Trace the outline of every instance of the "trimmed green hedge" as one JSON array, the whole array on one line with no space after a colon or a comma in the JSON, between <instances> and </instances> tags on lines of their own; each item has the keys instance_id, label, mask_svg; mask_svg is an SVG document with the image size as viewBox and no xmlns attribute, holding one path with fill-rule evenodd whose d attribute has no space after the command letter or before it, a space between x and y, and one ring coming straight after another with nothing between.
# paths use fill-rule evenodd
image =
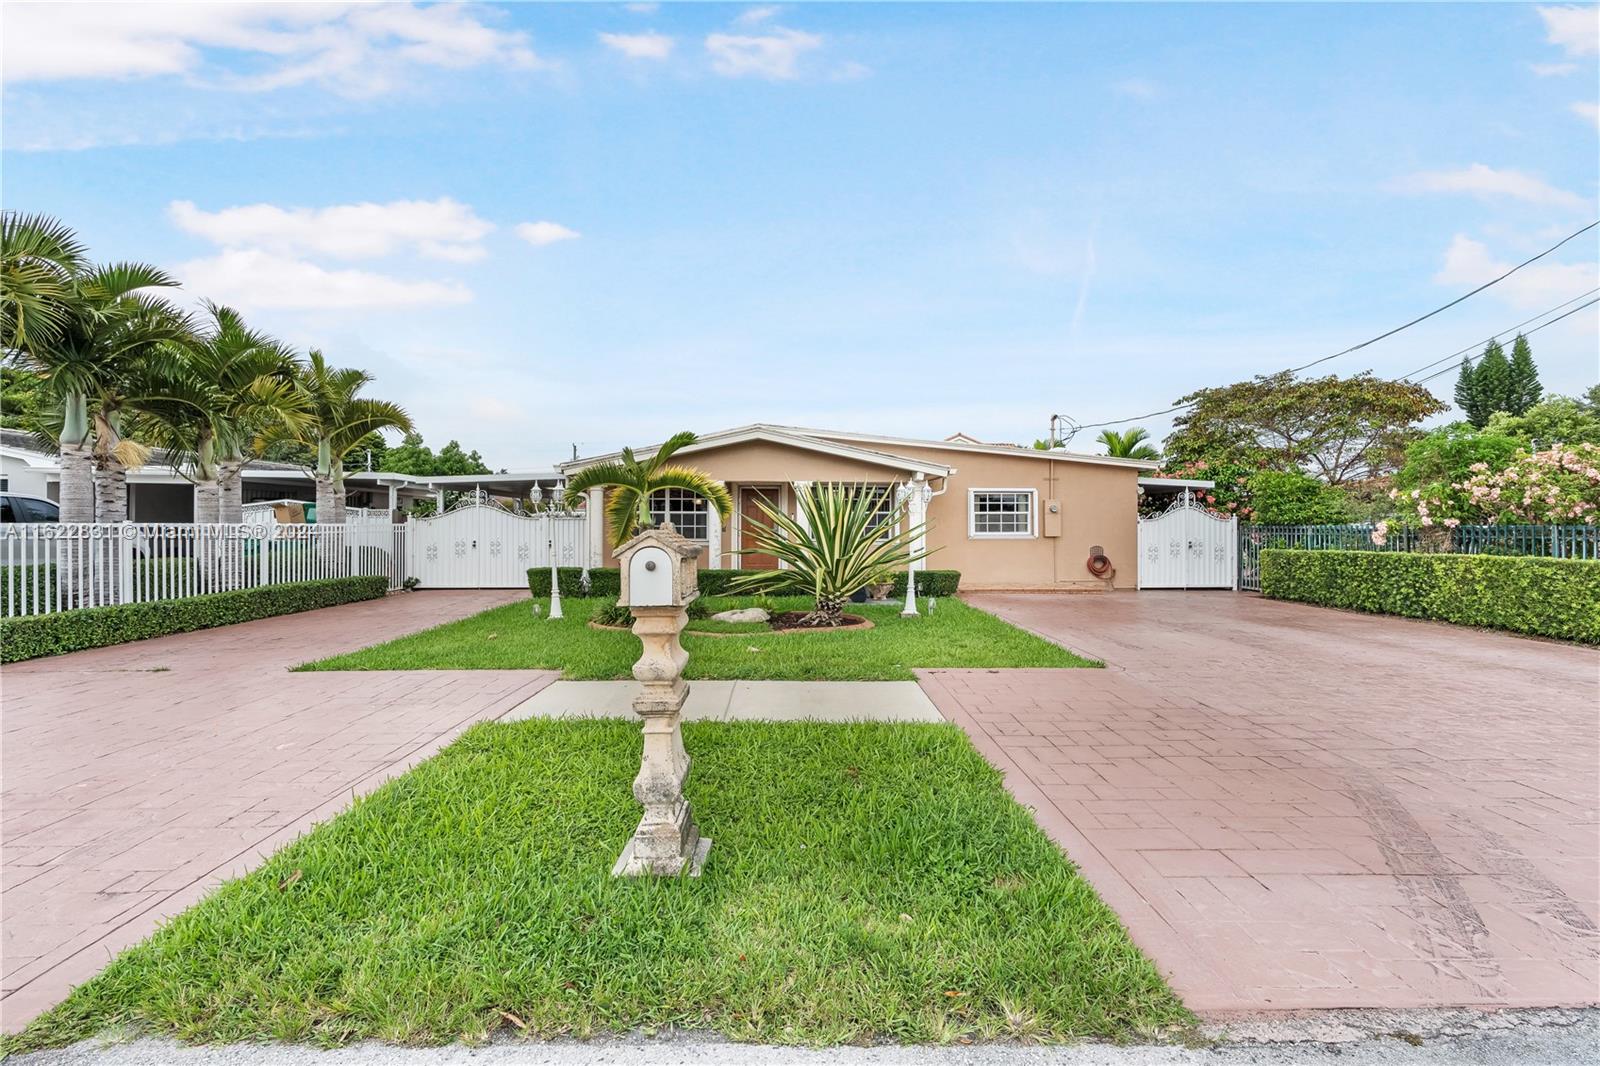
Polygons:
<instances>
[{"instance_id":1,"label":"trimmed green hedge","mask_svg":"<svg viewBox=\"0 0 1600 1066\"><path fill-rule=\"evenodd\" d=\"M1264 596L1343 608L1437 620L1591 643L1600 643L1600 562L1550 558L1370 551L1265 549L1260 554L1261 586Z\"/></svg>"},{"instance_id":2,"label":"trimmed green hedge","mask_svg":"<svg viewBox=\"0 0 1600 1066\"><path fill-rule=\"evenodd\" d=\"M917 595L945 596L954 595L959 588L960 572L952 570L928 570L917 572ZM701 569L698 575L698 588L706 596L727 594L733 578L756 571L737 569ZM590 597L620 598L620 570L616 568L595 568L590 570ZM580 585L582 568L558 568L558 579L562 597L579 597L583 595ZM528 570L529 587L533 596L542 598L550 595L550 568L545 567ZM904 597L906 576L903 571L895 575L893 596Z\"/></svg>"},{"instance_id":3,"label":"trimmed green hedge","mask_svg":"<svg viewBox=\"0 0 1600 1066\"><path fill-rule=\"evenodd\" d=\"M8 663L265 618L383 597L389 585L385 576L360 576L265 586L172 600L64 611L45 615L0 619L0 662Z\"/></svg>"}]
</instances>

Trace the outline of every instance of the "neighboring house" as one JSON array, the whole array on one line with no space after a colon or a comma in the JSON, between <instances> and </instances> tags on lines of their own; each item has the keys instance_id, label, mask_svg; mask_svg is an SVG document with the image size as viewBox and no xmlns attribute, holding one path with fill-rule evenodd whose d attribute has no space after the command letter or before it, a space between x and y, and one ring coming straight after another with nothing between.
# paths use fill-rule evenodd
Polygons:
<instances>
[{"instance_id":1,"label":"neighboring house","mask_svg":"<svg viewBox=\"0 0 1600 1066\"><path fill-rule=\"evenodd\" d=\"M759 499L795 514L795 488L814 482L860 483L883 490L886 508L897 494L906 497L911 522L927 521L927 546L935 550L923 567L960 570L963 588L1060 589L1107 587L1085 567L1092 550L1098 546L1116 568L1114 588L1136 588L1138 501L1143 474L1159 466L1153 462L982 443L963 434L936 441L757 424L706 435L674 457L728 484L736 512L726 524L713 521L703 500L677 490L666 490L654 500L656 518L668 518L685 535L708 544L702 567L770 567L771 557L736 554L743 545L746 522L761 518ZM591 557L614 566L609 536L595 523L590 527ZM564 476L618 456L614 453L572 460L559 466ZM592 514L599 507L598 490L588 502Z\"/></svg>"},{"instance_id":2,"label":"neighboring house","mask_svg":"<svg viewBox=\"0 0 1600 1066\"><path fill-rule=\"evenodd\" d=\"M420 499L435 499L441 506L446 492L481 490L489 495L521 500L537 485L545 496L555 492L561 482L555 471L535 471L506 474L423 477L377 471L350 471L345 476L347 506L378 510L403 508ZM130 520L137 522L190 522L193 517L193 484L169 464L164 453L157 451L146 465L128 473ZM16 430L0 429L0 490L58 500L60 476L59 457L40 449L31 434ZM315 501L315 485L311 473L298 465L256 460L243 469L242 499L245 505L282 500Z\"/></svg>"}]
</instances>

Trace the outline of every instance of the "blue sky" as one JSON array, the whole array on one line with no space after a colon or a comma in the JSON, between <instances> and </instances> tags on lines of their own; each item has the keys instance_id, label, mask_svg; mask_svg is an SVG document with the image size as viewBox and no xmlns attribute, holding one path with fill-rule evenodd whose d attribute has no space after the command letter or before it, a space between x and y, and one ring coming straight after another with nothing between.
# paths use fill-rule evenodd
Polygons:
<instances>
[{"instance_id":1,"label":"blue sky","mask_svg":"<svg viewBox=\"0 0 1600 1066\"><path fill-rule=\"evenodd\" d=\"M1186 391L1306 362L1414 318L1600 216L1599 19L1595 6L1482 5L255 5L5 5L4 206L59 215L103 258L142 258L176 270L190 295L236 304L259 326L378 375L374 392L406 403L432 444L455 436L499 467L526 468L671 433L769 421L918 436L1032 441L1056 412L1087 423L1162 409ZM1594 231L1491 291L1328 369L1403 374L1600 286ZM1576 393L1600 376L1600 314L1591 307L1533 337L1547 388ZM1167 418L1140 422L1162 437Z\"/></svg>"}]
</instances>

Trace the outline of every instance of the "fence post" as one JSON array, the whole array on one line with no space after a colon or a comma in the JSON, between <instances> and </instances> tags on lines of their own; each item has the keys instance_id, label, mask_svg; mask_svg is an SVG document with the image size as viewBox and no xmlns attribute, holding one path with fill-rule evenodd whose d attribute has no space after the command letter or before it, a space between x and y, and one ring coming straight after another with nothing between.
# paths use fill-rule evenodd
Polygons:
<instances>
[{"instance_id":1,"label":"fence post","mask_svg":"<svg viewBox=\"0 0 1600 1066\"><path fill-rule=\"evenodd\" d=\"M271 584L271 574L270 555L273 529L270 525L265 527L266 531L259 541L258 562L258 583L261 587Z\"/></svg>"},{"instance_id":2,"label":"fence post","mask_svg":"<svg viewBox=\"0 0 1600 1066\"><path fill-rule=\"evenodd\" d=\"M131 604L134 599L134 568L135 562L134 539L135 529L131 523L125 522L118 528L119 540L117 547L118 564L117 571L117 604Z\"/></svg>"}]
</instances>

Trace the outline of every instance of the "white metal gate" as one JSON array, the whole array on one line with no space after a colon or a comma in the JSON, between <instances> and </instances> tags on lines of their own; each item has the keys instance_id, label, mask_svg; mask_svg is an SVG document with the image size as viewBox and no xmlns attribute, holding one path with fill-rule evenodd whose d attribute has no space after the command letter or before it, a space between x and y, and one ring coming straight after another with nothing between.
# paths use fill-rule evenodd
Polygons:
<instances>
[{"instance_id":1,"label":"white metal gate","mask_svg":"<svg viewBox=\"0 0 1600 1066\"><path fill-rule=\"evenodd\" d=\"M1138 523L1138 588L1235 588L1237 576L1237 516L1222 517L1201 505L1186 490L1165 512L1152 518L1141 518Z\"/></svg>"},{"instance_id":2,"label":"white metal gate","mask_svg":"<svg viewBox=\"0 0 1600 1066\"><path fill-rule=\"evenodd\" d=\"M489 504L467 503L441 515L412 520L409 539L410 573L423 588L526 588L529 568L549 566L553 549L558 567L584 566L587 561L587 525L583 513L558 513L518 514Z\"/></svg>"}]
</instances>

